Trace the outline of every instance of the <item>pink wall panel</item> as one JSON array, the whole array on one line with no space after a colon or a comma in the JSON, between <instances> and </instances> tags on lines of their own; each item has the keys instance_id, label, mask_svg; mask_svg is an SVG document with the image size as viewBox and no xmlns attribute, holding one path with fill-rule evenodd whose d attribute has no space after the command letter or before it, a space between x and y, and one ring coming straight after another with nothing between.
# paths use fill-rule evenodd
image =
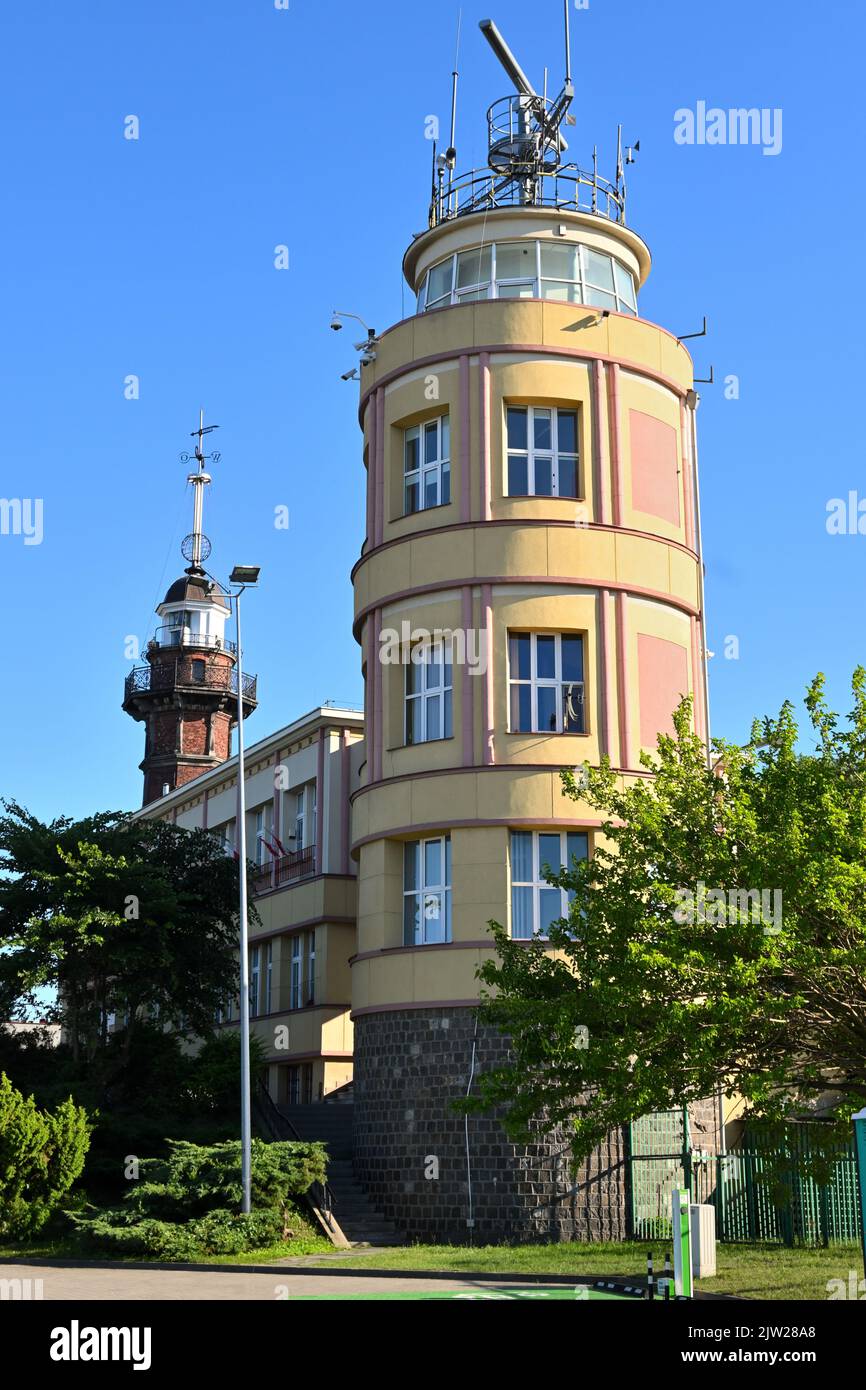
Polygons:
<instances>
[{"instance_id":1,"label":"pink wall panel","mask_svg":"<svg viewBox=\"0 0 866 1390\"><path fill-rule=\"evenodd\" d=\"M632 409L629 414L631 457L631 483L632 505L635 509L658 517L674 525L680 525L680 498L677 433L673 427L656 418Z\"/></svg>"},{"instance_id":2,"label":"pink wall panel","mask_svg":"<svg viewBox=\"0 0 866 1390\"><path fill-rule=\"evenodd\" d=\"M640 741L643 748L655 749L658 733L673 734L672 714L682 697L689 692L688 660L687 648L676 643L645 634L638 634L638 676L640 723Z\"/></svg>"}]
</instances>

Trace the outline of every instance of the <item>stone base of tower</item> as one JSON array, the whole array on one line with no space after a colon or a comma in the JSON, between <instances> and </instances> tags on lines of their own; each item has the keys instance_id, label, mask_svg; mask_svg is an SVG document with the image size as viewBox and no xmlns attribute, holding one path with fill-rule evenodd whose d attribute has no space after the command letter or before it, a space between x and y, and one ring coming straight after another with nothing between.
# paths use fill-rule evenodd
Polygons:
<instances>
[{"instance_id":1,"label":"stone base of tower","mask_svg":"<svg viewBox=\"0 0 866 1390\"><path fill-rule=\"evenodd\" d=\"M408 1238L448 1243L561 1240L622 1240L628 1237L626 1135L615 1130L573 1177L569 1169L568 1143L562 1133L538 1134L537 1142L528 1146L511 1144L494 1115L468 1116L468 1164L465 1119L452 1108L452 1102L466 1093L477 1019L472 1009L443 1008L363 1014L355 1019L354 1171L378 1210ZM508 1044L496 1030L477 1028L476 1074L503 1062ZM474 1226L469 1228L470 1204Z\"/></svg>"}]
</instances>

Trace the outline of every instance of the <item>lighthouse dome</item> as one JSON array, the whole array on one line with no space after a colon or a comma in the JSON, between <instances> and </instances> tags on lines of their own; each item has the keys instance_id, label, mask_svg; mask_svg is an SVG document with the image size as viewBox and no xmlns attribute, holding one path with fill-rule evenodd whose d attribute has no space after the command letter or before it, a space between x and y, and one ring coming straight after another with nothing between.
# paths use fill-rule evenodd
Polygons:
<instances>
[{"instance_id":1,"label":"lighthouse dome","mask_svg":"<svg viewBox=\"0 0 866 1390\"><path fill-rule=\"evenodd\" d=\"M163 600L163 605L193 602L201 603L206 602L217 604L228 611L229 606L221 587L202 572L188 571L169 587Z\"/></svg>"}]
</instances>

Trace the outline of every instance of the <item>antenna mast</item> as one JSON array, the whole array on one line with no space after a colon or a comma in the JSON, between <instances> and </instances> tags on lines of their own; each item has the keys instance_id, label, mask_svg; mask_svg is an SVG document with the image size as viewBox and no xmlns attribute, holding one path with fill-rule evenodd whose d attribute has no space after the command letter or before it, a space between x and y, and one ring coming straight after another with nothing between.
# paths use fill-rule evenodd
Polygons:
<instances>
[{"instance_id":1,"label":"antenna mast","mask_svg":"<svg viewBox=\"0 0 866 1390\"><path fill-rule=\"evenodd\" d=\"M220 427L216 425L205 426L202 408L198 428L190 433L197 441L193 453L185 452L180 455L183 463L196 462L197 470L188 474L187 481L193 486L194 503L193 531L183 539L181 548L183 556L190 561L190 571L201 571L203 559L207 559L211 551L210 540L202 533L204 488L211 483L211 476L205 471L205 464L208 459L218 463L221 453L214 451L208 455L203 452L203 438Z\"/></svg>"},{"instance_id":2,"label":"antenna mast","mask_svg":"<svg viewBox=\"0 0 866 1390\"><path fill-rule=\"evenodd\" d=\"M568 112L574 99L570 29L569 0L562 0L565 76L559 95L549 95L548 72L545 68L543 89L538 93L492 18L482 20L478 26L513 86L512 93L493 102L487 110L488 146L487 167L456 175L456 116L459 50L462 10L458 16L456 52L452 77L450 146L437 157L438 191L435 178L428 220L431 228L448 219L479 211L518 206L550 206L590 212L624 223L625 186L621 129L618 133L617 180L600 179L596 152L591 173L562 158L569 145L563 133L564 124L575 125L575 117Z\"/></svg>"},{"instance_id":3,"label":"antenna mast","mask_svg":"<svg viewBox=\"0 0 866 1390\"><path fill-rule=\"evenodd\" d=\"M452 72L452 87L451 110L450 139L449 146L446 152L446 162L449 170L447 206L450 214L452 207L452 188L456 163L456 118L459 52L462 15L462 9L458 11L457 32L455 50L454 68Z\"/></svg>"}]
</instances>

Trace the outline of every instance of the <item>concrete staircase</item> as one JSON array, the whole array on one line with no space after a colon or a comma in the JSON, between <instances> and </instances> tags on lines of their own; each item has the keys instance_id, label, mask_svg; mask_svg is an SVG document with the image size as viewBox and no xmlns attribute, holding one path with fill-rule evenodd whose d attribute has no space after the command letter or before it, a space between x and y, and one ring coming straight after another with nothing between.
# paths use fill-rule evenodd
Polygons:
<instances>
[{"instance_id":1,"label":"concrete staircase","mask_svg":"<svg viewBox=\"0 0 866 1390\"><path fill-rule=\"evenodd\" d=\"M354 1176L352 1165L352 1151L353 1105L345 1100L335 1104L281 1105L275 1107L300 1140L326 1144L329 1156L327 1181L332 1195L334 1216L345 1237L353 1245L367 1244L378 1246L403 1244L394 1224L380 1215Z\"/></svg>"},{"instance_id":2,"label":"concrete staircase","mask_svg":"<svg viewBox=\"0 0 866 1390\"><path fill-rule=\"evenodd\" d=\"M276 1108L295 1131L301 1140L326 1143L331 1159L351 1159L353 1150L353 1104L332 1105L325 1103L297 1105L279 1104Z\"/></svg>"},{"instance_id":3,"label":"concrete staircase","mask_svg":"<svg viewBox=\"0 0 866 1390\"><path fill-rule=\"evenodd\" d=\"M332 1159L328 1168L328 1182L333 1194L334 1214L344 1234L353 1245L398 1246L404 1243L399 1235L393 1222L387 1220L378 1213L368 1196L354 1178L351 1159Z\"/></svg>"}]
</instances>

